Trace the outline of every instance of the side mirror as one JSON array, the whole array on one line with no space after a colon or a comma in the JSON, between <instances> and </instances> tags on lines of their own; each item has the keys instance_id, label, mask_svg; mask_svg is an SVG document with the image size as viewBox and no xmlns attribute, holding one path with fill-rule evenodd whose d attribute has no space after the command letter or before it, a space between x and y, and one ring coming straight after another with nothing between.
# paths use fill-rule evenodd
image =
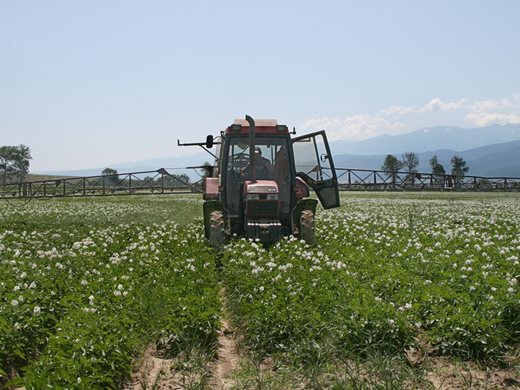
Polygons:
<instances>
[{"instance_id":1,"label":"side mirror","mask_svg":"<svg viewBox=\"0 0 520 390\"><path fill-rule=\"evenodd\" d=\"M212 135L208 135L206 139L206 146L208 149L213 147L214 141L214 137Z\"/></svg>"}]
</instances>

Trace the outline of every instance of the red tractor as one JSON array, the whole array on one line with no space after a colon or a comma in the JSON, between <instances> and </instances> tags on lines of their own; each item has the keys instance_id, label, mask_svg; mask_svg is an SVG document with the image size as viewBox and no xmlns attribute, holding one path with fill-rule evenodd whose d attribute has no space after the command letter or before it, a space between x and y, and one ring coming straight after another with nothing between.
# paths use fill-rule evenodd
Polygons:
<instances>
[{"instance_id":1,"label":"red tractor","mask_svg":"<svg viewBox=\"0 0 520 390\"><path fill-rule=\"evenodd\" d=\"M325 210L340 205L337 179L332 158L326 136L323 131L292 138L287 126L277 124L276 120L254 120L247 115L245 120L237 120L220 134L220 141L209 135L204 143L178 144L182 146L198 145L207 150L217 144L217 151L214 155L216 162L204 184L204 203L203 208L205 235L215 249L220 249L228 238L236 235L254 239L266 245L276 242L286 235L294 235L310 245L315 244L315 230L314 226L317 200L309 197L309 186L313 189Z\"/></svg>"}]
</instances>

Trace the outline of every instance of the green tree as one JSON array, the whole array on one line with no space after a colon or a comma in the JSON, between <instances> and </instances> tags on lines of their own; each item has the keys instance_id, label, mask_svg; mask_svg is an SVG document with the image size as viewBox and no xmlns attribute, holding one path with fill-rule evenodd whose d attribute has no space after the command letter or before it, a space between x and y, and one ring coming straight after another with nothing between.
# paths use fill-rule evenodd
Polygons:
<instances>
[{"instance_id":1,"label":"green tree","mask_svg":"<svg viewBox=\"0 0 520 390\"><path fill-rule=\"evenodd\" d=\"M2 184L6 183L8 175L10 175L13 169L12 164L15 151L15 147L11 146L0 146L0 168L2 176Z\"/></svg>"},{"instance_id":2,"label":"green tree","mask_svg":"<svg viewBox=\"0 0 520 390\"><path fill-rule=\"evenodd\" d=\"M0 146L0 169L3 185L7 182L8 177L13 176L18 176L18 181L23 181L28 173L30 164L31 156L30 148L22 144L18 146Z\"/></svg>"},{"instance_id":3,"label":"green tree","mask_svg":"<svg viewBox=\"0 0 520 390\"><path fill-rule=\"evenodd\" d=\"M433 155L431 159L429 160L432 171L432 174L437 175L444 175L447 173L446 172L442 164L441 165L438 161L437 155Z\"/></svg>"},{"instance_id":4,"label":"green tree","mask_svg":"<svg viewBox=\"0 0 520 390\"><path fill-rule=\"evenodd\" d=\"M419 159L416 153L412 152L407 152L402 155L403 161L402 159L403 167L407 169L406 170L408 174L416 173L418 171L415 169L419 164Z\"/></svg>"},{"instance_id":5,"label":"green tree","mask_svg":"<svg viewBox=\"0 0 520 390\"><path fill-rule=\"evenodd\" d=\"M462 157L455 155L451 158L452 170L452 174L454 178L456 188L460 188L460 187L462 180L467 172L469 171L469 167L466 166L466 163Z\"/></svg>"},{"instance_id":6,"label":"green tree","mask_svg":"<svg viewBox=\"0 0 520 390\"><path fill-rule=\"evenodd\" d=\"M105 186L114 186L118 184L119 180L119 178L117 170L110 168L107 167L102 171L103 179Z\"/></svg>"},{"instance_id":7,"label":"green tree","mask_svg":"<svg viewBox=\"0 0 520 390\"><path fill-rule=\"evenodd\" d=\"M434 176L435 181L437 185L442 186L443 186L446 173L446 172L442 164L441 165L438 161L437 155L433 155L431 159L429 160L431 168L431 171Z\"/></svg>"},{"instance_id":8,"label":"green tree","mask_svg":"<svg viewBox=\"0 0 520 390\"><path fill-rule=\"evenodd\" d=\"M416 153L412 152L407 152L402 155L402 159L403 167L406 168L407 176L406 175L406 180L411 186L413 183L413 179L418 170L416 168L419 164L419 159Z\"/></svg>"},{"instance_id":9,"label":"green tree","mask_svg":"<svg viewBox=\"0 0 520 390\"><path fill-rule=\"evenodd\" d=\"M393 155L389 154L385 157L385 158L384 162L381 168L383 171L387 171L392 178L392 187L395 187L397 172L398 172L402 169L403 165L404 164Z\"/></svg>"},{"instance_id":10,"label":"green tree","mask_svg":"<svg viewBox=\"0 0 520 390\"><path fill-rule=\"evenodd\" d=\"M214 176L213 175L214 168L213 165L206 161L207 162L204 162L201 168L201 173L203 178L210 177Z\"/></svg>"},{"instance_id":11,"label":"green tree","mask_svg":"<svg viewBox=\"0 0 520 390\"><path fill-rule=\"evenodd\" d=\"M32 159L30 149L28 146L22 144L15 148L13 166L20 182L24 181L26 176L29 172L30 160Z\"/></svg>"},{"instance_id":12,"label":"green tree","mask_svg":"<svg viewBox=\"0 0 520 390\"><path fill-rule=\"evenodd\" d=\"M175 174L170 174L165 171L166 172L158 181L162 186L167 187L178 187L189 186L190 184L190 179L188 175L184 174L177 175Z\"/></svg>"}]
</instances>

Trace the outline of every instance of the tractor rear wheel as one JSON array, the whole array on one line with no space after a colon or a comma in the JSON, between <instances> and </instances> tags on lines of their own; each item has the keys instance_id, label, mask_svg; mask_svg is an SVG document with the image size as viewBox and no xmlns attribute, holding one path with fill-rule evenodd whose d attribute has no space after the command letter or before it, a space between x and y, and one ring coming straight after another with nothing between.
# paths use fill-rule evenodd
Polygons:
<instances>
[{"instance_id":1,"label":"tractor rear wheel","mask_svg":"<svg viewBox=\"0 0 520 390\"><path fill-rule=\"evenodd\" d=\"M225 225L224 216L222 211L213 211L210 215L210 219L209 240L212 247L216 250L221 250L225 242Z\"/></svg>"},{"instance_id":2,"label":"tractor rear wheel","mask_svg":"<svg viewBox=\"0 0 520 390\"><path fill-rule=\"evenodd\" d=\"M315 218L314 213L310 210L303 210L300 217L300 239L303 239L307 245L311 246L315 245Z\"/></svg>"}]
</instances>

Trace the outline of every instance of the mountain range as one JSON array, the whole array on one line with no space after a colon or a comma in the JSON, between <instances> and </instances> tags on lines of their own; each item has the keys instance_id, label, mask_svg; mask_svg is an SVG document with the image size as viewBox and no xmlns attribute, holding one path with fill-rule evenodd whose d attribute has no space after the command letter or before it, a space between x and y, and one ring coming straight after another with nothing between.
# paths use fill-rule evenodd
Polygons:
<instances>
[{"instance_id":1,"label":"mountain range","mask_svg":"<svg viewBox=\"0 0 520 390\"><path fill-rule=\"evenodd\" d=\"M336 166L356 169L380 169L387 154L393 154L400 159L405 152L415 152L419 159L419 165L416 169L420 172L431 172L429 161L433 155L437 156L439 163L443 165L447 172L451 171L451 159L455 154L463 158L470 169L467 175L481 176L520 177L520 125L495 125L479 128L462 128L451 126L440 126L427 128L401 135L384 135L357 142L337 141L330 144Z\"/></svg>"},{"instance_id":2,"label":"mountain range","mask_svg":"<svg viewBox=\"0 0 520 390\"><path fill-rule=\"evenodd\" d=\"M358 169L380 169L387 154L392 154L399 158L406 152L414 152L419 156L418 172L430 172L429 159L436 154L439 162L443 165L447 172L451 171L450 158L455 155L463 157L470 169L467 175L506 177L520 177L520 125L494 125L480 128L463 128L451 126L441 126L426 128L409 133L398 135L384 135L356 142L342 140L331 142L330 145L336 167ZM177 168L169 171L178 174L185 173L193 178L198 177L194 170L181 169L185 167L202 165L205 161L212 161L212 156L203 152L187 156L174 156L114 164L109 166L121 173L129 172L155 170L159 168ZM99 175L106 166L91 169L50 171L38 173L72 176L88 176Z\"/></svg>"},{"instance_id":3,"label":"mountain range","mask_svg":"<svg viewBox=\"0 0 520 390\"><path fill-rule=\"evenodd\" d=\"M407 151L412 151L416 153L420 153L428 151L443 150L464 151L488 145L520 140L520 125L493 125L479 128L463 128L452 126L440 126L425 128L405 134L395 135L383 135L357 142L337 141L331 145L334 154L374 155L379 154L400 154Z\"/></svg>"},{"instance_id":4,"label":"mountain range","mask_svg":"<svg viewBox=\"0 0 520 390\"><path fill-rule=\"evenodd\" d=\"M447 172L451 172L451 165L450 160L455 155L461 156L466 162L466 166L470 168L468 174L472 176L501 177L520 177L520 140L496 144L488 145L477 148L461 151L442 149L416 153L419 159L418 171L426 173L431 172L429 161L433 155L436 155L440 164L442 164ZM335 166L356 169L381 169L386 156L385 154L368 156L364 155L336 154L334 157ZM395 154L397 158L402 159L401 154Z\"/></svg>"}]
</instances>

